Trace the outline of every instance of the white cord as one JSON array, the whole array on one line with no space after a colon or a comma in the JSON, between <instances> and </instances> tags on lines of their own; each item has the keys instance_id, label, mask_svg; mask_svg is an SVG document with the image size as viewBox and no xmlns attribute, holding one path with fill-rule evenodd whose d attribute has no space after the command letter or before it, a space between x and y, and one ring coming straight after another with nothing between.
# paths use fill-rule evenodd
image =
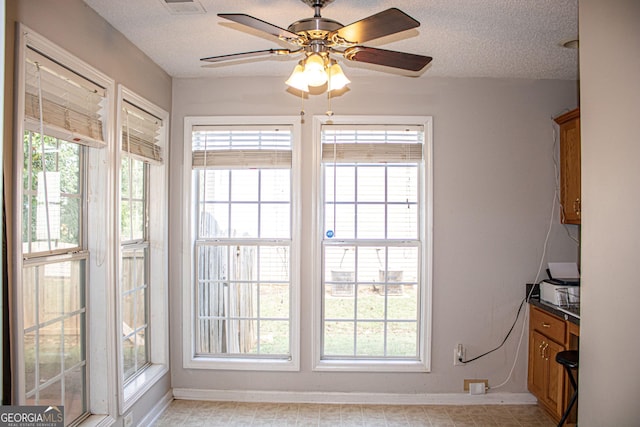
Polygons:
<instances>
[{"instance_id":1,"label":"white cord","mask_svg":"<svg viewBox=\"0 0 640 427\"><path fill-rule=\"evenodd\" d=\"M555 154L557 150L557 134L555 128L552 126L553 134L553 153L554 172L555 184L551 212L549 219L549 223L543 246L543 250L540 259L539 265L533 284L537 284L541 274L543 267L550 235L552 229L556 203L557 201L561 211L563 208L560 202L558 191L559 184L558 171L558 163ZM522 324L522 328L515 355L514 361L507 377L503 382L495 386L490 387L490 389L494 389L499 388L507 384L510 380L518 360L525 330L526 322L524 319L527 315L529 311L528 303L526 306ZM530 291L526 298L527 302L529 300L534 289L533 285ZM577 239L571 236L567 228L565 227L570 238L578 243Z\"/></svg>"},{"instance_id":2,"label":"white cord","mask_svg":"<svg viewBox=\"0 0 640 427\"><path fill-rule=\"evenodd\" d=\"M538 270L533 283L536 284L540 276L543 266L551 230L552 228L556 202L557 198L557 191L554 191L554 195L552 203L549 225L544 242ZM528 303L524 313L521 332L517 347L513 364L507 377L503 382L495 386L491 386L490 389L494 389L499 388L507 384L510 380L515 368L518 358L524 335L526 323L524 320L525 319L529 311ZM534 289L533 285L530 291L526 298L528 301Z\"/></svg>"}]
</instances>

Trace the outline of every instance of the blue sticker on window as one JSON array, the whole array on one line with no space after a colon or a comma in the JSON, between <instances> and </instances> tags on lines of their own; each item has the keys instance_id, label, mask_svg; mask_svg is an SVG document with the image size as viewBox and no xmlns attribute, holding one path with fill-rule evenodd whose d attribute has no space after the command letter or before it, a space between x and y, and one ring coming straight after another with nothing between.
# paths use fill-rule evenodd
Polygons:
<instances>
[{"instance_id":1,"label":"blue sticker on window","mask_svg":"<svg viewBox=\"0 0 640 427\"><path fill-rule=\"evenodd\" d=\"M333 230L329 230L326 232L326 236L329 238L331 238L335 235L334 234Z\"/></svg>"}]
</instances>

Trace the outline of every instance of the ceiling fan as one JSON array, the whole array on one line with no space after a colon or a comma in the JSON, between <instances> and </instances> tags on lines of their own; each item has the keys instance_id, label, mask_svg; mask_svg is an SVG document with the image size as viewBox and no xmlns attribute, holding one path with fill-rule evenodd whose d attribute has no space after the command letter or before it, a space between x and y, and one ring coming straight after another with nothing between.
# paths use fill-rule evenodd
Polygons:
<instances>
[{"instance_id":1,"label":"ceiling fan","mask_svg":"<svg viewBox=\"0 0 640 427\"><path fill-rule=\"evenodd\" d=\"M345 26L336 21L321 16L321 9L335 0L300 0L315 10L314 16L294 22L285 29L249 15L240 13L219 13L219 17L256 29L274 36L296 47L292 49L277 48L201 58L201 61L213 63L246 58L274 55L288 55L300 53L304 56L287 82L291 86L306 92L309 86L323 86L326 82L328 91L342 88L349 82L335 60L330 58L330 54L341 55L347 60L385 66L415 72L420 71L432 61L431 57L408 53L363 46L362 43L418 27L420 23L405 13L396 8L391 8Z\"/></svg>"}]
</instances>

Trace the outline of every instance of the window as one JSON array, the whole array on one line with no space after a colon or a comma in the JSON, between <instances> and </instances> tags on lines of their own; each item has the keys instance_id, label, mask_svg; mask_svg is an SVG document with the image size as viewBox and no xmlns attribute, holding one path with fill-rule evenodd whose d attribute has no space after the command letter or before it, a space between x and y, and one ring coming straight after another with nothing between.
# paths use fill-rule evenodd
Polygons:
<instances>
[{"instance_id":1,"label":"window","mask_svg":"<svg viewBox=\"0 0 640 427\"><path fill-rule=\"evenodd\" d=\"M187 260L193 279L191 293L184 299L192 304L185 312L192 313L185 336L195 338L186 344L185 364L189 367L222 367L236 369L297 369L299 363L297 345L298 299L297 199L297 157L298 126L293 118L271 118L255 119L248 123L242 118L187 118L185 126L191 145L188 155L192 160L191 183L192 205L192 238L187 252L193 255Z\"/></svg>"},{"instance_id":2,"label":"window","mask_svg":"<svg viewBox=\"0 0 640 427\"><path fill-rule=\"evenodd\" d=\"M105 252L104 231L96 234L95 229L104 230L108 217L104 215L89 216L89 212L103 212L107 211L108 195L102 201L91 198L89 194L106 194L108 176L99 175L92 171L109 158L107 147L109 119L107 109L113 84L109 79L31 31L21 26L20 30L18 84L21 150L17 152L17 179L20 184L15 215L16 229L21 231L21 238L16 243L16 253L20 253L14 286L18 310L16 326L18 332L16 365L18 386L17 403L29 405L64 405L66 424L75 424L95 414L109 414L104 398L109 392L110 383L103 378L110 373L105 350L112 350L107 343L97 353L93 348L89 330L101 337L107 336L106 319L100 309L89 309L99 302L108 310L109 304L104 302L111 264L98 257Z\"/></svg>"},{"instance_id":3,"label":"window","mask_svg":"<svg viewBox=\"0 0 640 427\"><path fill-rule=\"evenodd\" d=\"M168 309L166 219L166 169L163 154L166 138L167 113L120 85L119 92L120 163L119 184L119 230L120 242L119 265L119 322L120 412L125 413L136 400L168 370Z\"/></svg>"},{"instance_id":4,"label":"window","mask_svg":"<svg viewBox=\"0 0 640 427\"><path fill-rule=\"evenodd\" d=\"M431 209L430 168L428 164L430 149L429 119L425 118L386 119L382 118L362 118L334 117L330 122L316 117L315 129L319 136L321 170L320 175L320 267L321 285L319 306L320 320L316 369L428 370L428 350L430 294L430 235Z\"/></svg>"},{"instance_id":5,"label":"window","mask_svg":"<svg viewBox=\"0 0 640 427\"><path fill-rule=\"evenodd\" d=\"M24 134L23 205L23 231L22 236L24 261L22 274L23 306L24 396L27 405L64 405L67 419L74 420L86 415L88 408L86 334L86 296L88 282L86 272L88 253L83 242L84 225L81 209L86 194L83 185L85 166L84 147L27 129Z\"/></svg>"}]
</instances>

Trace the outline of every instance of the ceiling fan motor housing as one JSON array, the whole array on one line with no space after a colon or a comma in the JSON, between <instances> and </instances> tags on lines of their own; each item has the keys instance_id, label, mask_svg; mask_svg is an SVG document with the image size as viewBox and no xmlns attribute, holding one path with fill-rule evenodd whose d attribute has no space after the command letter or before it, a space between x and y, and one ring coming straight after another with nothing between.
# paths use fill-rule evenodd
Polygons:
<instances>
[{"instance_id":1,"label":"ceiling fan motor housing","mask_svg":"<svg viewBox=\"0 0 640 427\"><path fill-rule=\"evenodd\" d=\"M328 33L335 31L343 27L341 23L327 18L319 17L315 17L311 18L303 19L293 23L288 27L288 31L298 34L304 37L307 37L312 40L325 39Z\"/></svg>"}]
</instances>

